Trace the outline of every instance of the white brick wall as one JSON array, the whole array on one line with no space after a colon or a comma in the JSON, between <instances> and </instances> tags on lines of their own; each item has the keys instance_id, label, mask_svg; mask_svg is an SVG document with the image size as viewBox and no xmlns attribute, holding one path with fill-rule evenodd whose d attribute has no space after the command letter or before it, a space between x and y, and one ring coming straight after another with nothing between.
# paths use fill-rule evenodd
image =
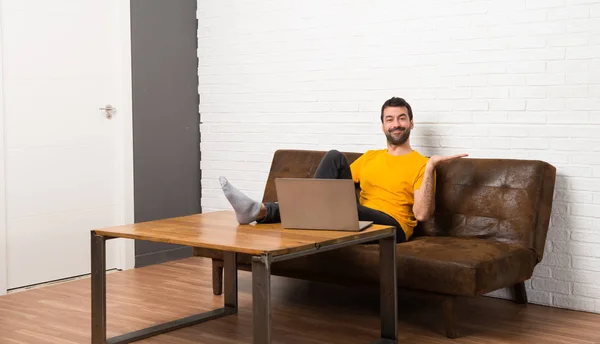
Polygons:
<instances>
[{"instance_id":1,"label":"white brick wall","mask_svg":"<svg viewBox=\"0 0 600 344\"><path fill-rule=\"evenodd\" d=\"M554 164L558 169L554 209L545 258L527 285L530 302L600 313L600 97L600 3L596 0L520 0L498 1L467 0L391 1L340 0L320 1L231 1L199 0L199 80L202 144L203 195L202 204L205 211L230 208L218 187L217 176L224 175L253 198L261 199L272 154L278 148L288 148L357 151L384 147L385 139L380 130L379 113L382 102L392 96L406 97L416 113L412 144L425 155L468 152L473 157L494 157L540 159ZM492 296L507 297L507 291L492 292Z\"/></svg>"}]
</instances>

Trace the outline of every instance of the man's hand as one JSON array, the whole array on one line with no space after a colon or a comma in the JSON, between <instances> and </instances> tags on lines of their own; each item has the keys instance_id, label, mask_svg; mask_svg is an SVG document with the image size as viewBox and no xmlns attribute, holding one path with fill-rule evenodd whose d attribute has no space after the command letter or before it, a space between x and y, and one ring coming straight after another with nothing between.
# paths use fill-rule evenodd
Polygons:
<instances>
[{"instance_id":1,"label":"man's hand","mask_svg":"<svg viewBox=\"0 0 600 344\"><path fill-rule=\"evenodd\" d=\"M459 154L450 156L443 156L435 155L430 157L427 163L427 168L431 169L435 169L439 164L451 161L460 158L468 156L468 154L464 153L463 154Z\"/></svg>"}]
</instances>

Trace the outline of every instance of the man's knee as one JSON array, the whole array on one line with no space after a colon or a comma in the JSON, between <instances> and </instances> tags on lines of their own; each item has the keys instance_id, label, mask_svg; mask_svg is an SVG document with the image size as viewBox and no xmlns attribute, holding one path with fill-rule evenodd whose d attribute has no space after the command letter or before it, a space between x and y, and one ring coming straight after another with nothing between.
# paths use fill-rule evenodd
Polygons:
<instances>
[{"instance_id":1,"label":"man's knee","mask_svg":"<svg viewBox=\"0 0 600 344\"><path fill-rule=\"evenodd\" d=\"M344 155L339 151L334 149L333 149L331 150L330 150L326 153L325 158L331 159L338 158Z\"/></svg>"}]
</instances>

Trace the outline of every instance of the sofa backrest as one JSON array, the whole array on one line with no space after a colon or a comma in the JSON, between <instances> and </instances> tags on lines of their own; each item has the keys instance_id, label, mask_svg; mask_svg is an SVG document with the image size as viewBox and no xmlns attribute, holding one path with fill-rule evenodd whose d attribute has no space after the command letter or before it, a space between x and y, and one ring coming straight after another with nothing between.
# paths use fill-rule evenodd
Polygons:
<instances>
[{"instance_id":1,"label":"sofa backrest","mask_svg":"<svg viewBox=\"0 0 600 344\"><path fill-rule=\"evenodd\" d=\"M551 212L556 173L555 167L543 161L504 159L484 159L462 158L443 165L437 168L436 208L434 216L430 220L419 224L415 230L415 236L447 236L481 238L511 243L517 243L534 251L539 261L542 260ZM294 150L277 150L274 155L262 202L277 201L274 178L312 178L326 151ZM357 159L362 153L344 152L350 163Z\"/></svg>"},{"instance_id":2,"label":"sofa backrest","mask_svg":"<svg viewBox=\"0 0 600 344\"><path fill-rule=\"evenodd\" d=\"M554 190L556 171L555 167L545 162L532 160L500 159L485 159L463 158L448 163L437 168L436 209L433 217L419 226L414 235L447 236L481 238L519 244L534 251L539 263L543 256L547 231L549 226Z\"/></svg>"},{"instance_id":3,"label":"sofa backrest","mask_svg":"<svg viewBox=\"0 0 600 344\"><path fill-rule=\"evenodd\" d=\"M272 202L277 201L277 197L275 183L275 178L311 178L313 177L320 162L326 153L325 151L297 150L277 150L274 154L271 165L270 171L263 196L263 202ZM351 163L359 157L362 153L350 153L342 152Z\"/></svg>"}]
</instances>

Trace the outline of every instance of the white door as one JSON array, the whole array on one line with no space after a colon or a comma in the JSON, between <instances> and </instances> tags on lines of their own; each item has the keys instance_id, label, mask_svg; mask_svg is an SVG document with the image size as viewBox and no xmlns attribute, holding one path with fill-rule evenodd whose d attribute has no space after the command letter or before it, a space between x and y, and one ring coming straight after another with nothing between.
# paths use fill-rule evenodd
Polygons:
<instances>
[{"instance_id":1,"label":"white door","mask_svg":"<svg viewBox=\"0 0 600 344\"><path fill-rule=\"evenodd\" d=\"M1 0L3 109L4 123L4 161L6 193L6 283L9 289L90 273L90 229L132 222L131 84L130 79L129 0ZM107 268L131 268L133 251L131 241L111 241L107 242ZM109 104L117 109L112 118L107 118L107 112L100 109Z\"/></svg>"}]
</instances>

